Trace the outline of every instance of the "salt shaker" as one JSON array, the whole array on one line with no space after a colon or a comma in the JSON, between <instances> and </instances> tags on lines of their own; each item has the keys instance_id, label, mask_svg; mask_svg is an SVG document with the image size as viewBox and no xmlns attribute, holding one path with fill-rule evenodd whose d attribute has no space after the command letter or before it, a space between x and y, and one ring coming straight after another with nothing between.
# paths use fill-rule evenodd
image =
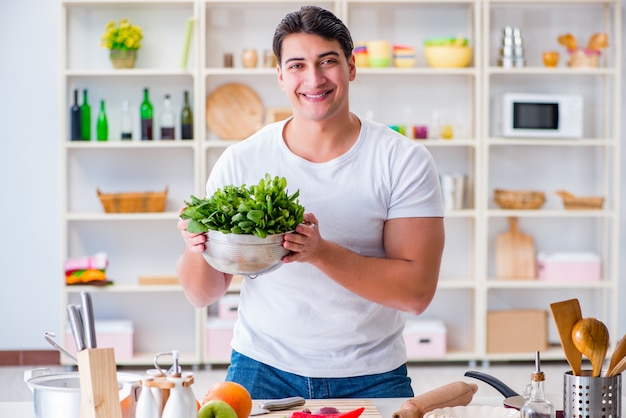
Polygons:
<instances>
[{"instance_id":1,"label":"salt shaker","mask_svg":"<svg viewBox=\"0 0 626 418\"><path fill-rule=\"evenodd\" d=\"M154 381L152 377L147 377L143 379L140 396L137 402L136 410L135 414L135 418L160 418L161 414L160 415L159 407L155 398L154 397L150 387L150 383Z\"/></svg>"}]
</instances>

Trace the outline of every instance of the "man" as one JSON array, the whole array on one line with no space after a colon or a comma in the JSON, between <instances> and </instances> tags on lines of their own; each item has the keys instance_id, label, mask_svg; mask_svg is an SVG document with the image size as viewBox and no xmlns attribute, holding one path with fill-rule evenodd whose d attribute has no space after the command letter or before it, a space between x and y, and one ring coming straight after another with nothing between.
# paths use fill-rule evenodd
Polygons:
<instances>
[{"instance_id":1,"label":"man","mask_svg":"<svg viewBox=\"0 0 626 418\"><path fill-rule=\"evenodd\" d=\"M349 84L357 76L351 36L344 24L330 12L312 5L286 15L275 31L273 48L278 60L278 83L292 104L293 118L266 126L246 140L228 147L215 165L207 183L207 196L226 185L255 184L266 175L286 177L289 192L300 191L299 201L305 208L304 222L284 238L284 247L291 251L279 269L254 279L244 278L232 344L233 352L226 379L242 383L257 400L299 395L308 398L375 397L410 397L414 395L406 371L406 351L402 336L406 313L420 314L428 307L435 293L444 243L443 214L437 173L427 149L382 125L356 116L349 109ZM211 304L226 292L232 277L211 268L200 255L207 244L205 235L186 232L187 221L178 221L186 246L176 268L187 297L196 307Z\"/></svg>"}]
</instances>

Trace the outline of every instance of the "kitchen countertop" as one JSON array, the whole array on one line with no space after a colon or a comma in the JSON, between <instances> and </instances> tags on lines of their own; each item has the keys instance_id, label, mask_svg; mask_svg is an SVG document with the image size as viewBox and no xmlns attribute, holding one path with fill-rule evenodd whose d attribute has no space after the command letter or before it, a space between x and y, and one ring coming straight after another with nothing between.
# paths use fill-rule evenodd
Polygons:
<instances>
[{"instance_id":1,"label":"kitchen countertop","mask_svg":"<svg viewBox=\"0 0 626 418\"><path fill-rule=\"evenodd\" d=\"M0 417L23 418L34 418L35 416L32 402L0 402ZM383 418L391 418L392 414L398 410L405 398L374 398L372 401L380 413ZM474 404L502 406L503 397L475 397L472 403Z\"/></svg>"}]
</instances>

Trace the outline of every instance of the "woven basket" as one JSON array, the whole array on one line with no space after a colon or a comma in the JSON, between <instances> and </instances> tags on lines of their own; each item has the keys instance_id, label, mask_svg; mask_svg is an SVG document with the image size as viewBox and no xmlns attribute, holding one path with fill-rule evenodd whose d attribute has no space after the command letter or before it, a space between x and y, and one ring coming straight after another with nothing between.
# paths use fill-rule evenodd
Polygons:
<instances>
[{"instance_id":1,"label":"woven basket","mask_svg":"<svg viewBox=\"0 0 626 418\"><path fill-rule=\"evenodd\" d=\"M510 209L527 210L538 209L545 203L545 193L538 191L508 190L496 189L494 193L494 199L501 209Z\"/></svg>"},{"instance_id":2,"label":"woven basket","mask_svg":"<svg viewBox=\"0 0 626 418\"><path fill-rule=\"evenodd\" d=\"M106 213L127 213L150 212L163 212L165 208L165 204L168 191L167 188L162 192L139 192L117 193L112 193L108 194L102 193L97 189L98 196Z\"/></svg>"},{"instance_id":3,"label":"woven basket","mask_svg":"<svg viewBox=\"0 0 626 418\"><path fill-rule=\"evenodd\" d=\"M556 194L560 196L562 199L565 209L576 210L585 210L602 209L604 201L604 197L577 197L566 191L557 191Z\"/></svg>"}]
</instances>

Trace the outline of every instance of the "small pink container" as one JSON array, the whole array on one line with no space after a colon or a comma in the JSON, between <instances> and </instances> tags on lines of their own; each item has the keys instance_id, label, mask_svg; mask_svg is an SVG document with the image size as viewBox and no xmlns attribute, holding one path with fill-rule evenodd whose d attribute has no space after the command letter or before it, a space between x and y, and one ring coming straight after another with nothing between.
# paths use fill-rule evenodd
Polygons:
<instances>
[{"instance_id":1,"label":"small pink container","mask_svg":"<svg viewBox=\"0 0 626 418\"><path fill-rule=\"evenodd\" d=\"M231 353L231 343L233 336L234 320L226 320L218 318L209 318L206 331L206 350L207 360L210 362L229 362Z\"/></svg>"},{"instance_id":2,"label":"small pink container","mask_svg":"<svg viewBox=\"0 0 626 418\"><path fill-rule=\"evenodd\" d=\"M403 333L405 342L407 349L407 355L409 359L434 358L439 358L445 356L447 348L446 345L446 330L444 322L440 320L408 320Z\"/></svg>"},{"instance_id":3,"label":"small pink container","mask_svg":"<svg viewBox=\"0 0 626 418\"><path fill-rule=\"evenodd\" d=\"M126 320L95 320L96 340L98 348L113 348L116 361L127 361L133 359L134 344L133 343L134 331L132 321ZM70 329L67 328L65 338L65 346L70 353L76 355L76 346Z\"/></svg>"},{"instance_id":4,"label":"small pink container","mask_svg":"<svg viewBox=\"0 0 626 418\"><path fill-rule=\"evenodd\" d=\"M552 281L596 281L600 280L601 271L600 258L597 254L585 252L557 252L551 253L541 252L537 254L537 276L539 280Z\"/></svg>"},{"instance_id":5,"label":"small pink container","mask_svg":"<svg viewBox=\"0 0 626 418\"><path fill-rule=\"evenodd\" d=\"M238 319L238 307L240 298L239 295L226 295L219 299L218 304L218 314L219 318L224 319Z\"/></svg>"}]
</instances>

